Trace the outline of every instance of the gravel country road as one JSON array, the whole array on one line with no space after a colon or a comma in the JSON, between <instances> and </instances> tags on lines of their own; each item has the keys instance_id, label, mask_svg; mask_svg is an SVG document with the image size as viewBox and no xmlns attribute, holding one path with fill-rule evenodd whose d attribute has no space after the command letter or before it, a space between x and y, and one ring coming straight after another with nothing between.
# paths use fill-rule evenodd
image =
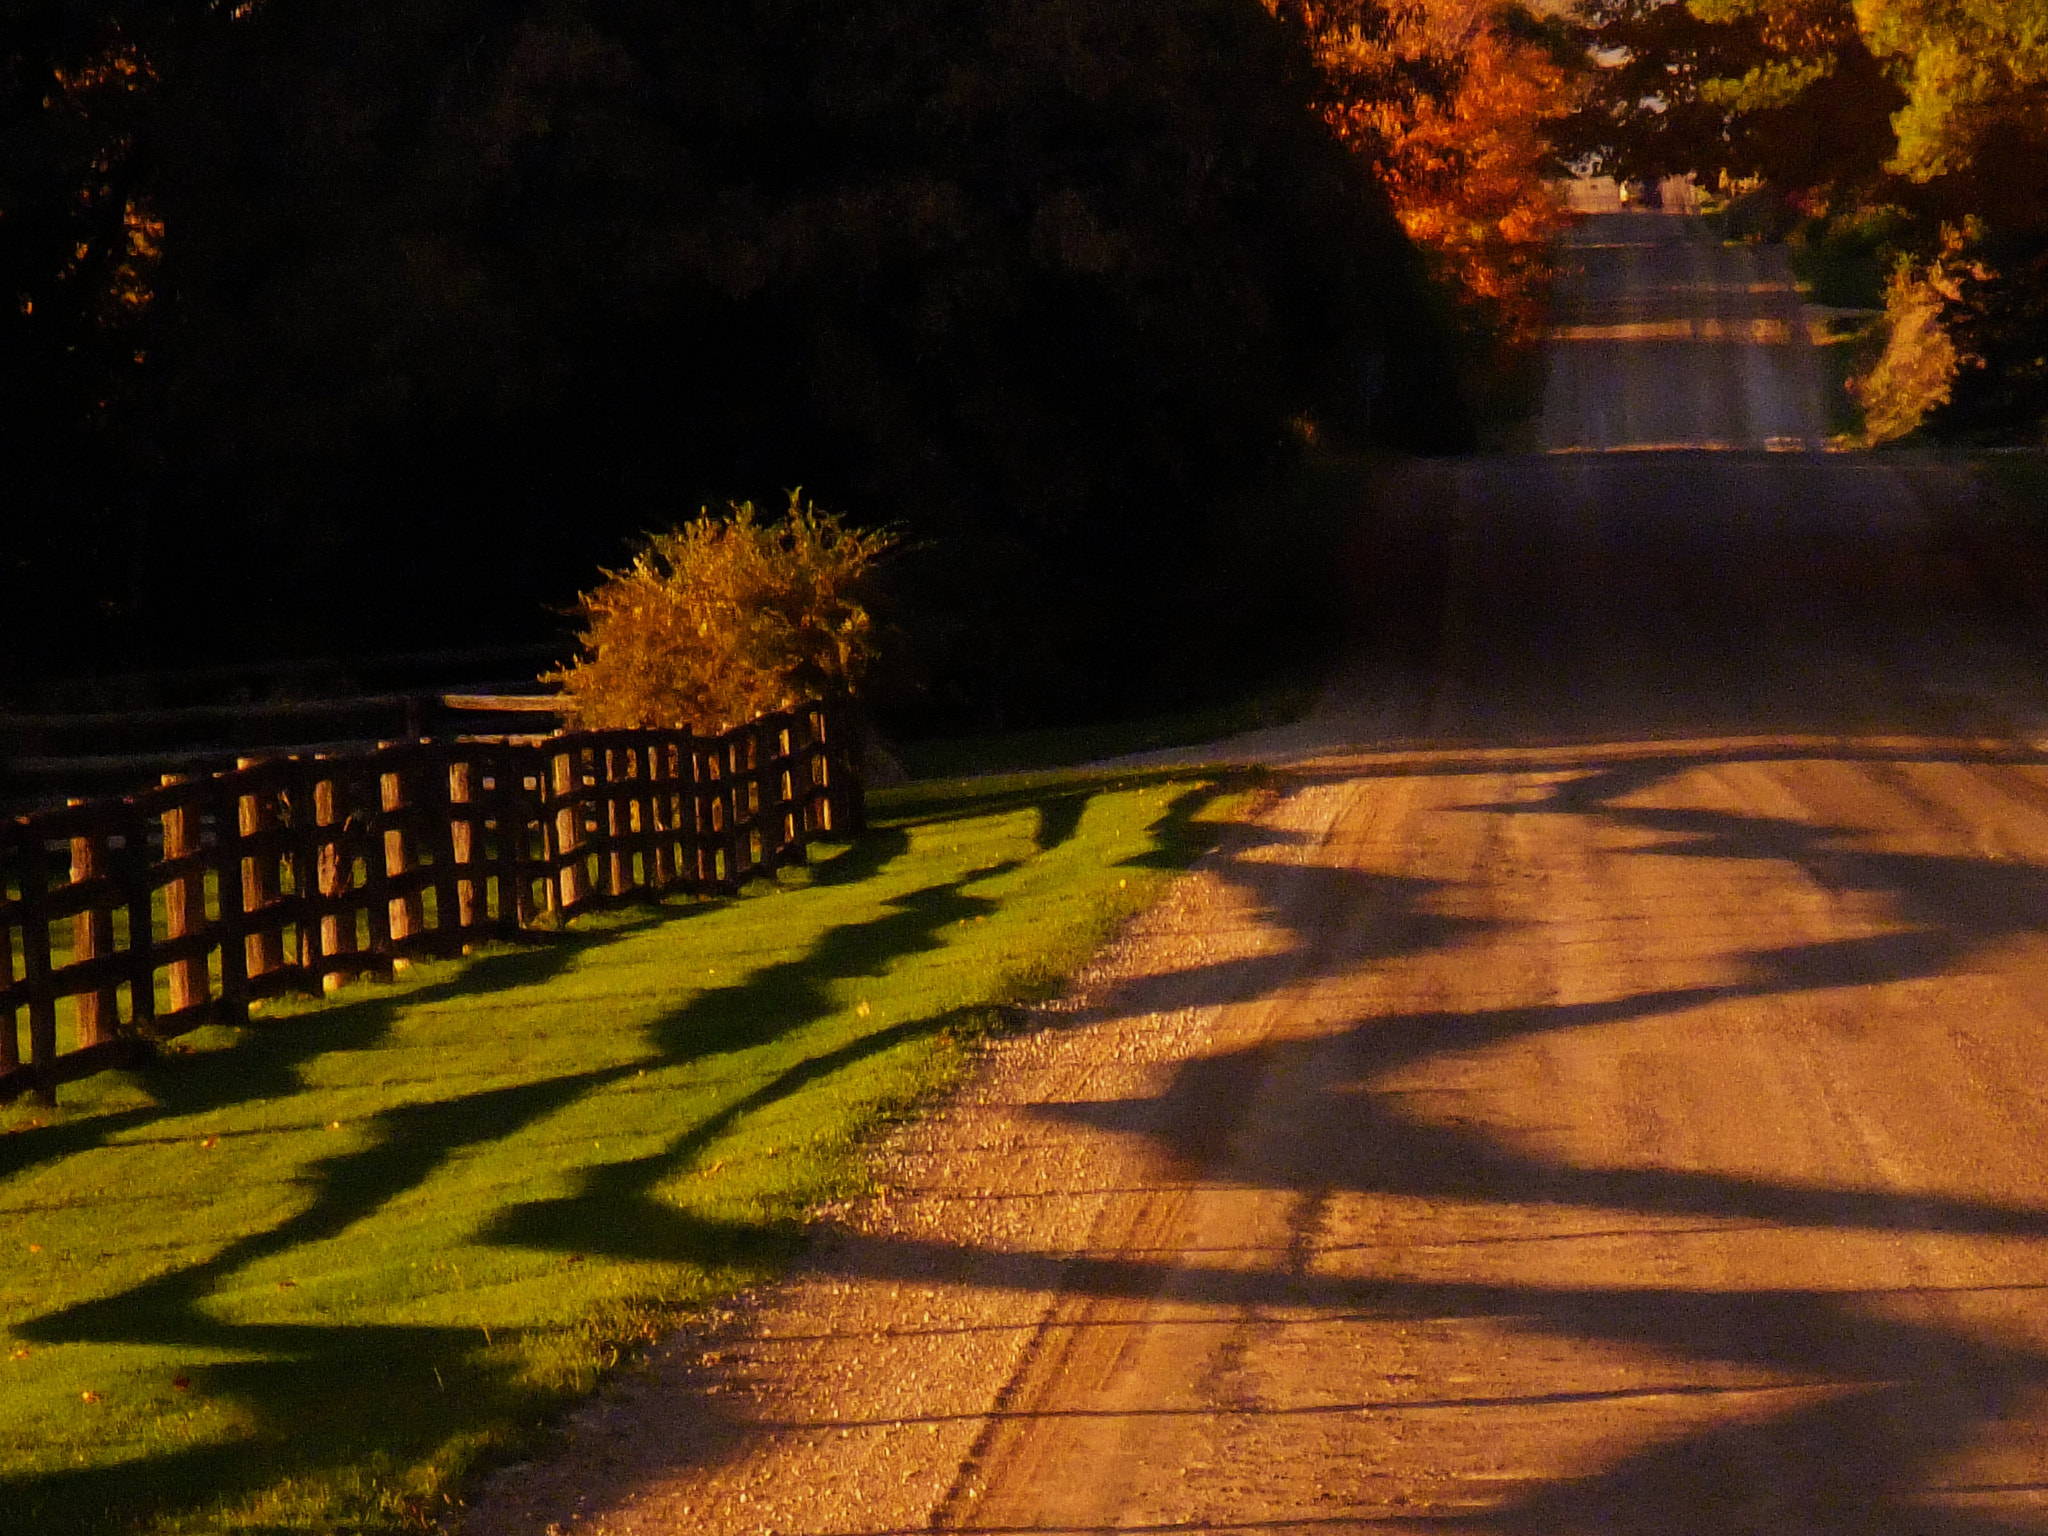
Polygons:
<instances>
[{"instance_id":1,"label":"gravel country road","mask_svg":"<svg viewBox=\"0 0 2048 1536\"><path fill-rule=\"evenodd\" d=\"M1546 452L1681 449L1820 450L1828 434L1819 370L1786 251L1780 246L1727 246L1712 237L1699 218L1605 211L1583 219L1564 239L1564 274L1555 299L1551 360L1538 439Z\"/></svg>"},{"instance_id":2,"label":"gravel country road","mask_svg":"<svg viewBox=\"0 0 2048 1536\"><path fill-rule=\"evenodd\" d=\"M465 1532L1331 1532L2009 1536L2048 1524L2048 702L2038 655L1991 611L2039 567L1964 470L1937 463L1778 451L1537 455L1417 466L1389 493L1446 589L1432 643L1346 678L1317 717L1230 749L1283 764L1267 801L942 1110L883 1149L885 1196L832 1219L797 1275L667 1348L577 1417L558 1452L487 1486Z\"/></svg>"}]
</instances>

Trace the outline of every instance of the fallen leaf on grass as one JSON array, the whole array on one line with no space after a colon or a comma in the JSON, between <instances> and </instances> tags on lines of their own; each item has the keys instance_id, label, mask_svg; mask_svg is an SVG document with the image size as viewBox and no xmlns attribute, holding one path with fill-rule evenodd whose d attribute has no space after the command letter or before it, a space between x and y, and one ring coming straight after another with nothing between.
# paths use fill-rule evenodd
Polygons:
<instances>
[{"instance_id":1,"label":"fallen leaf on grass","mask_svg":"<svg viewBox=\"0 0 2048 1536\"><path fill-rule=\"evenodd\" d=\"M102 1401L102 1395L96 1391L88 1389L81 1392L81 1400L87 1403L98 1403Z\"/></svg>"},{"instance_id":2,"label":"fallen leaf on grass","mask_svg":"<svg viewBox=\"0 0 2048 1536\"><path fill-rule=\"evenodd\" d=\"M296 1288L298 1283L295 1279L282 1279L277 1282L277 1287L282 1290Z\"/></svg>"},{"instance_id":3,"label":"fallen leaf on grass","mask_svg":"<svg viewBox=\"0 0 2048 1536\"><path fill-rule=\"evenodd\" d=\"M218 1136L208 1136L202 1140L201 1145L202 1149L212 1149L218 1144Z\"/></svg>"},{"instance_id":4,"label":"fallen leaf on grass","mask_svg":"<svg viewBox=\"0 0 2048 1536\"><path fill-rule=\"evenodd\" d=\"M175 1390L182 1392L188 1390L190 1386L189 1378L181 1375L172 1379L171 1384Z\"/></svg>"},{"instance_id":5,"label":"fallen leaf on grass","mask_svg":"<svg viewBox=\"0 0 2048 1536\"><path fill-rule=\"evenodd\" d=\"M12 1352L11 1359L16 1360L22 1360L30 1357L32 1353L31 1349L25 1348L19 1348Z\"/></svg>"},{"instance_id":6,"label":"fallen leaf on grass","mask_svg":"<svg viewBox=\"0 0 2048 1536\"><path fill-rule=\"evenodd\" d=\"M31 1253L40 1253L42 1250L42 1245L38 1243L30 1243L27 1250Z\"/></svg>"}]
</instances>

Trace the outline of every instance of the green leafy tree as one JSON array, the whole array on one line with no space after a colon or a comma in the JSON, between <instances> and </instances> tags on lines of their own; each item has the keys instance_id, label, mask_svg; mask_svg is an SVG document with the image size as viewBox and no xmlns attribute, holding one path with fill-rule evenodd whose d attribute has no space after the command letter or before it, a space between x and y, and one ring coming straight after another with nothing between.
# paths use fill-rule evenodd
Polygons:
<instances>
[{"instance_id":1,"label":"green leafy tree","mask_svg":"<svg viewBox=\"0 0 2048 1536\"><path fill-rule=\"evenodd\" d=\"M1556 137L1564 156L1621 178L1646 178L1697 173L1710 185L1724 175L1739 180L1760 178L1807 201L1856 196L1882 182L1893 143L1890 116L1904 97L1864 42L1848 0L1585 0L1579 10L1600 67L1584 107Z\"/></svg>"},{"instance_id":2,"label":"green leafy tree","mask_svg":"<svg viewBox=\"0 0 2048 1536\"><path fill-rule=\"evenodd\" d=\"M1754 197L1786 211L1776 228L1906 269L1887 297L1886 353L1859 385L1874 434L1885 439L1926 427L1946 436L2030 437L2048 413L2048 131L2048 0L1585 0L1588 35L1607 63L1592 101L1560 140L1566 151L1623 176L1695 171L1764 181ZM1866 234L1883 228L1879 249L1866 253Z\"/></svg>"}]
</instances>

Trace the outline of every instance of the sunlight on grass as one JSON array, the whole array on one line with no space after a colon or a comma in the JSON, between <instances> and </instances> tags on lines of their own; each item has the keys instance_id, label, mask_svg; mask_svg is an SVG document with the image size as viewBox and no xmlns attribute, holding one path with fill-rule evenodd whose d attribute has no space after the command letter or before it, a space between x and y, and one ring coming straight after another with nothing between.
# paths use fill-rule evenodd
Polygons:
<instances>
[{"instance_id":1,"label":"sunlight on grass","mask_svg":"<svg viewBox=\"0 0 2048 1536\"><path fill-rule=\"evenodd\" d=\"M1202 845L1223 786L1187 777L1053 775L927 785L876 799L872 834L736 901L680 903L589 921L551 944L418 968L394 986L359 985L325 1004L280 1005L248 1030L205 1029L153 1066L67 1086L57 1109L0 1111L0 1507L39 1536L113 1529L243 1531L404 1530L445 1509L465 1471L526 1441L551 1411L695 1305L771 1274L795 1252L809 1208L860 1189L860 1138L951 1078L998 1005L1050 987Z\"/></svg>"}]
</instances>

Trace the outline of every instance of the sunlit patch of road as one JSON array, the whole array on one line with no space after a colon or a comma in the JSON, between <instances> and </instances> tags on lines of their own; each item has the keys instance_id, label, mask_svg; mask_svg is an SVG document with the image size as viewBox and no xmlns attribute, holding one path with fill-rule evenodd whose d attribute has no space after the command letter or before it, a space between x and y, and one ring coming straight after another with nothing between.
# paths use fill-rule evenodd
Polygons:
<instances>
[{"instance_id":1,"label":"sunlit patch of road","mask_svg":"<svg viewBox=\"0 0 2048 1536\"><path fill-rule=\"evenodd\" d=\"M1537 443L1547 452L1671 449L1807 451L1826 447L1827 423L1818 370L1795 282L1781 248L1724 245L1702 220L1668 196L1665 209L1589 212L1566 237Z\"/></svg>"}]
</instances>

